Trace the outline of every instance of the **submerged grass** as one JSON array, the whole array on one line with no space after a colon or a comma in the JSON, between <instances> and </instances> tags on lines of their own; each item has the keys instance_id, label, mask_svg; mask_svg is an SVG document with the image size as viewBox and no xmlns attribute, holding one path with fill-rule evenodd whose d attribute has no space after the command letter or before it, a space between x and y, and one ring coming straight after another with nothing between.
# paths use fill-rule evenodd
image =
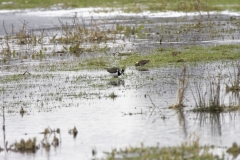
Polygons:
<instances>
[{"instance_id":1,"label":"submerged grass","mask_svg":"<svg viewBox=\"0 0 240 160\"><path fill-rule=\"evenodd\" d=\"M0 81L6 82L13 81L18 81L24 78L25 77L21 74L14 74L12 75L7 75L1 78L0 77Z\"/></svg>"},{"instance_id":2,"label":"submerged grass","mask_svg":"<svg viewBox=\"0 0 240 160\"><path fill-rule=\"evenodd\" d=\"M214 146L207 145L203 146L200 145L198 140L197 140L187 143L182 143L182 144L178 146L168 147L162 147L158 146L152 147L145 147L142 143L142 147L128 147L123 149L119 149L119 150L114 149L109 153L107 153L107 158L105 158L109 160L116 159L120 159L118 160L126 159L139 160L146 159L150 160L155 159L163 159L167 160L178 159L209 159L207 160L216 159L214 160L220 159L224 159L225 155L224 154L220 155L215 155L212 153L212 149L214 149Z\"/></svg>"},{"instance_id":3,"label":"submerged grass","mask_svg":"<svg viewBox=\"0 0 240 160\"><path fill-rule=\"evenodd\" d=\"M43 8L47 8L53 6L57 6L62 8L66 8L71 7L71 8L82 7L116 7L124 9L125 11L138 12L145 10L156 11L165 11L169 10L180 11L205 11L214 10L218 11L225 10L239 10L240 6L240 0L218 0L220 1L212 0L180 0L182 1L174 0L170 0L172 1L166 0L159 1L153 0L144 0L140 1L134 0L120 0L116 1L112 0L103 0L99 1L91 0L82 1L72 0L50 0L52 1L44 0L39 1L37 0L28 0L30 1L22 0L15 1L5 0L0 0L1 4L0 9L16 9L37 8L35 7ZM3 2L13 2L11 3L1 3Z\"/></svg>"}]
</instances>

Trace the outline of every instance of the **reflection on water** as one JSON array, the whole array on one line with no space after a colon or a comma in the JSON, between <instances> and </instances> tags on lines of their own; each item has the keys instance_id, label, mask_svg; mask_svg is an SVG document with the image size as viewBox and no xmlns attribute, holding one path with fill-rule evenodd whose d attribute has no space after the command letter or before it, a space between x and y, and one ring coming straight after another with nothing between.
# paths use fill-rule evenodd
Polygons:
<instances>
[{"instance_id":1,"label":"reflection on water","mask_svg":"<svg viewBox=\"0 0 240 160\"><path fill-rule=\"evenodd\" d=\"M108 84L114 86L120 86L120 85L124 86L125 83L123 79L122 79L114 78L116 79L111 79Z\"/></svg>"},{"instance_id":2,"label":"reflection on water","mask_svg":"<svg viewBox=\"0 0 240 160\"><path fill-rule=\"evenodd\" d=\"M236 92L230 92L225 94L228 95L229 93L229 100L228 100L230 105L235 106L239 104L240 104L240 95L239 91L234 91Z\"/></svg>"},{"instance_id":3,"label":"reflection on water","mask_svg":"<svg viewBox=\"0 0 240 160\"><path fill-rule=\"evenodd\" d=\"M2 152L4 150L5 153L7 150L6 134L5 128L6 130L5 121L5 108L3 105L2 110L2 115L3 119L2 120L2 124L3 138L3 150L0 146L1 150Z\"/></svg>"},{"instance_id":4,"label":"reflection on water","mask_svg":"<svg viewBox=\"0 0 240 160\"><path fill-rule=\"evenodd\" d=\"M177 109L177 111L175 112L177 112L179 124L182 128L184 134L187 139L188 134L187 131L187 122L185 116L184 109L180 108L181 109Z\"/></svg>"},{"instance_id":5,"label":"reflection on water","mask_svg":"<svg viewBox=\"0 0 240 160\"><path fill-rule=\"evenodd\" d=\"M203 113L201 112L196 115L196 119L200 121L199 122L200 127L203 127L210 128L211 134L214 136L222 136L222 129L221 127L223 122L224 124L224 114L222 113Z\"/></svg>"}]
</instances>

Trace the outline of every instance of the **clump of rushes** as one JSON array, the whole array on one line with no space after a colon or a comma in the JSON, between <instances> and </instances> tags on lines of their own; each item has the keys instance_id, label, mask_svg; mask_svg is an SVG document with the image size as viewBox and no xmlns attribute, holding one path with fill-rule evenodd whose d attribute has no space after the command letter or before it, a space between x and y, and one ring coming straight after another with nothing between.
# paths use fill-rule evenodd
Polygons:
<instances>
[{"instance_id":1,"label":"clump of rushes","mask_svg":"<svg viewBox=\"0 0 240 160\"><path fill-rule=\"evenodd\" d=\"M229 71L230 77L230 85L226 84L226 90L227 94L229 92L239 92L240 90L240 85L239 87L240 83L240 66L238 65L236 66L237 70L237 72L234 67L234 71L233 76Z\"/></svg>"},{"instance_id":2,"label":"clump of rushes","mask_svg":"<svg viewBox=\"0 0 240 160\"><path fill-rule=\"evenodd\" d=\"M84 19L79 19L76 14L73 18L73 25L70 25L66 23L64 23L59 19L60 26L59 28L62 36L53 40L57 40L59 43L70 44L74 44L78 45L83 43L86 42L98 42L96 43L105 42L113 39L115 35L111 33L115 32L115 30L104 30L105 28L105 26L99 27L99 23L96 20L92 19L90 28L86 27L85 22L84 24ZM73 51L82 53L81 52L85 49L80 47L75 47L75 50L71 50Z\"/></svg>"},{"instance_id":3,"label":"clump of rushes","mask_svg":"<svg viewBox=\"0 0 240 160\"><path fill-rule=\"evenodd\" d=\"M14 144L16 152L17 151L23 152L27 152L31 151L34 152L39 148L36 144L36 138L34 137L33 139L29 139L26 141L22 139L21 138L20 142L17 142Z\"/></svg>"},{"instance_id":4,"label":"clump of rushes","mask_svg":"<svg viewBox=\"0 0 240 160\"><path fill-rule=\"evenodd\" d=\"M57 146L59 145L59 140L56 136L55 134L52 142L52 145L56 147Z\"/></svg>"},{"instance_id":5,"label":"clump of rushes","mask_svg":"<svg viewBox=\"0 0 240 160\"><path fill-rule=\"evenodd\" d=\"M19 112L22 117L26 112L23 108L22 106Z\"/></svg>"},{"instance_id":6,"label":"clump of rushes","mask_svg":"<svg viewBox=\"0 0 240 160\"><path fill-rule=\"evenodd\" d=\"M187 68L185 64L183 67L183 69L179 78L178 79L178 84L177 97L177 101L175 105L171 106L171 107L175 108L184 107L184 103L183 105L186 90L188 86L187 77Z\"/></svg>"},{"instance_id":7,"label":"clump of rushes","mask_svg":"<svg viewBox=\"0 0 240 160\"><path fill-rule=\"evenodd\" d=\"M69 130L69 134L73 135L74 138L77 136L78 132L76 127L74 125L74 128Z\"/></svg>"},{"instance_id":8,"label":"clump of rushes","mask_svg":"<svg viewBox=\"0 0 240 160\"><path fill-rule=\"evenodd\" d=\"M114 99L119 95L116 95L113 91L111 94L110 93L108 97L112 98L110 99Z\"/></svg>"},{"instance_id":9,"label":"clump of rushes","mask_svg":"<svg viewBox=\"0 0 240 160\"><path fill-rule=\"evenodd\" d=\"M60 130L59 128L55 129L51 129L50 127L46 128L45 128L44 132L41 132L41 134L44 134L44 137L42 141L41 140L42 146L42 147L46 149L47 150L49 150L51 146L51 144L55 147L57 147L61 142L61 135ZM52 134L54 134L54 136L52 140L52 142L50 145L49 139L50 139ZM59 135L59 138L56 136Z\"/></svg>"},{"instance_id":10,"label":"clump of rushes","mask_svg":"<svg viewBox=\"0 0 240 160\"><path fill-rule=\"evenodd\" d=\"M217 77L209 77L207 82L203 85L204 84L197 84L196 86L196 90L195 94L192 90L193 97L195 102L195 108L192 110L195 112L205 112L216 113L233 110L235 107L228 106L228 108L223 102L220 101L224 98L220 96L221 90L221 79L220 75ZM203 86L205 86L205 90L204 88Z\"/></svg>"},{"instance_id":11,"label":"clump of rushes","mask_svg":"<svg viewBox=\"0 0 240 160\"><path fill-rule=\"evenodd\" d=\"M231 147L227 149L227 153L232 155L233 157L233 159L237 158L240 153L240 148L236 142L234 142Z\"/></svg>"}]
</instances>

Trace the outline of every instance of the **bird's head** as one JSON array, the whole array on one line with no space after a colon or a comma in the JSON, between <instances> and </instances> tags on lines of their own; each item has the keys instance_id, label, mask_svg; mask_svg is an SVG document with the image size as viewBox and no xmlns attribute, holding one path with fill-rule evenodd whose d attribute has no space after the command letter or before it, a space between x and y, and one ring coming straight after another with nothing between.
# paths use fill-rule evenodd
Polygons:
<instances>
[{"instance_id":1,"label":"bird's head","mask_svg":"<svg viewBox=\"0 0 240 160\"><path fill-rule=\"evenodd\" d=\"M124 69L122 69L121 72L121 74L125 75L124 74Z\"/></svg>"}]
</instances>

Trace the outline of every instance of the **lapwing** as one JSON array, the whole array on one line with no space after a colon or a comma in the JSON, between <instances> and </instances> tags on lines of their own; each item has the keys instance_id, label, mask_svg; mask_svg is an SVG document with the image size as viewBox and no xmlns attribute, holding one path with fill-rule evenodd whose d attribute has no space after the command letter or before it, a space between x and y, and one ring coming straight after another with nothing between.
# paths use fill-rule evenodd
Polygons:
<instances>
[{"instance_id":1,"label":"lapwing","mask_svg":"<svg viewBox=\"0 0 240 160\"><path fill-rule=\"evenodd\" d=\"M111 68L105 68L113 77L117 77L123 74L124 76L124 69L121 69L117 67L113 67Z\"/></svg>"}]
</instances>

